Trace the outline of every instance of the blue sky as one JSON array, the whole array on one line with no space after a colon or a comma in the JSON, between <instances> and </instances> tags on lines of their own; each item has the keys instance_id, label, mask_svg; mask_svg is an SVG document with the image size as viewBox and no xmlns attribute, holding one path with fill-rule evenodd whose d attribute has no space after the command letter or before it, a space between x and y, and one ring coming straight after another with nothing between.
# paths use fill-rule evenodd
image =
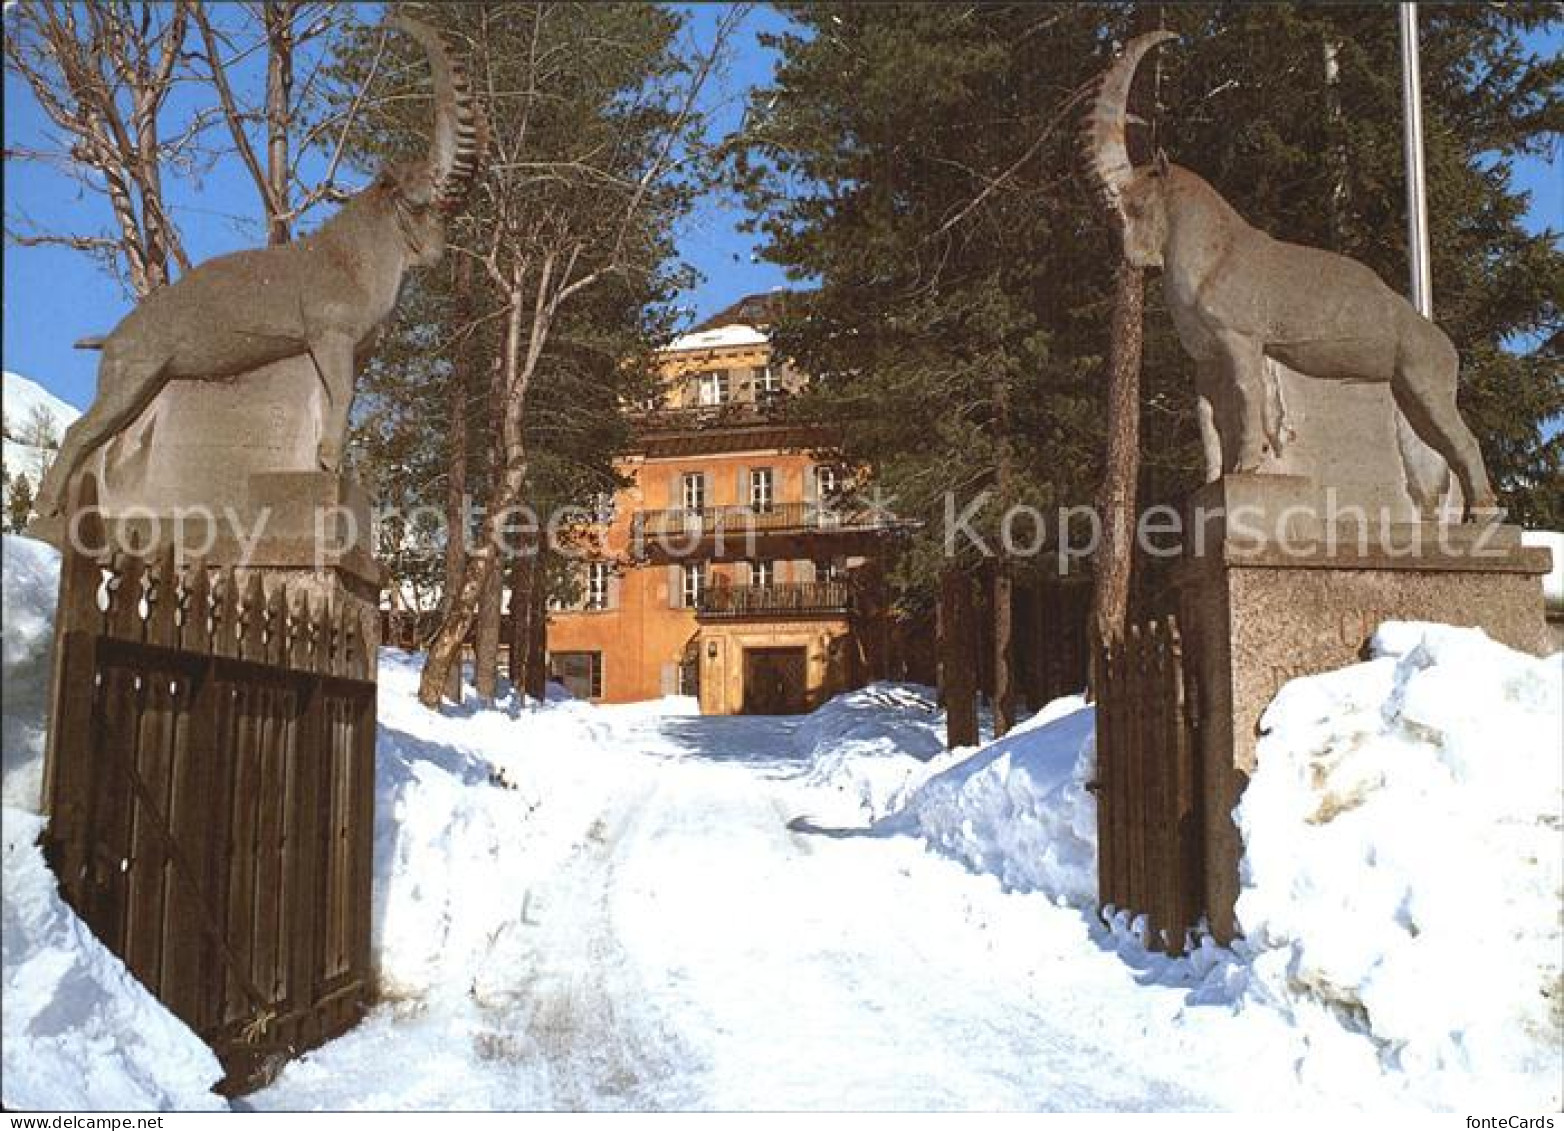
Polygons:
<instances>
[{"instance_id":1,"label":"blue sky","mask_svg":"<svg viewBox=\"0 0 1564 1131\"><path fill-rule=\"evenodd\" d=\"M129 310L129 300L118 284L83 254L60 248L24 248L7 245L4 250L3 365L32 378L66 400L82 407L91 401L97 354L73 350L71 343L85 335L106 333ZM753 237L737 229L744 212L734 194L720 191L702 204L677 234L681 254L705 276L683 299L693 321L707 316L741 296L786 284L781 269L756 257ZM263 242L255 190L235 159L220 162L198 186L178 184L169 195L193 261ZM4 198L8 225L24 214L45 227L73 230L108 225L107 206L60 174L32 163L6 162ZM710 93L706 107L715 136L739 124L746 91L769 80L775 60L756 40L759 32L778 29L785 21L768 8L758 7L742 27L726 73ZM1515 184L1532 193L1529 227L1564 230L1564 181L1557 151L1550 160L1518 163ZM48 124L20 80L5 75L4 126L7 146L34 138ZM689 33L700 42L709 42L721 5L695 5ZM1534 44L1539 51L1564 51L1564 33L1556 28Z\"/></svg>"}]
</instances>

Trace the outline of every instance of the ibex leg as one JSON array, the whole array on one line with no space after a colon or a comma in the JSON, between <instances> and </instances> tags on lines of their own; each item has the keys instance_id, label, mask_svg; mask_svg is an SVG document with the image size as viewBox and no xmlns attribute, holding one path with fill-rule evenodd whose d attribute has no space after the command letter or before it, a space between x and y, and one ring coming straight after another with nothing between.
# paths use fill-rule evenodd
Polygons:
<instances>
[{"instance_id":1,"label":"ibex leg","mask_svg":"<svg viewBox=\"0 0 1564 1131\"><path fill-rule=\"evenodd\" d=\"M1490 510L1496 504L1479 445L1461 417L1456 404L1454 373L1435 392L1425 375L1414 381L1399 368L1391 386L1395 401L1419 437L1443 457L1459 480L1464 494L1464 517L1471 519L1473 510Z\"/></svg>"},{"instance_id":2,"label":"ibex leg","mask_svg":"<svg viewBox=\"0 0 1564 1131\"><path fill-rule=\"evenodd\" d=\"M40 516L56 515L68 483L86 460L97 448L130 426L151 403L167 384L162 375L162 363L151 369L118 359L110 346L100 362L98 392L88 411L66 430L58 455L43 480L35 505Z\"/></svg>"},{"instance_id":3,"label":"ibex leg","mask_svg":"<svg viewBox=\"0 0 1564 1131\"><path fill-rule=\"evenodd\" d=\"M321 421L317 453L318 464L323 470L334 472L340 468L354 390L354 342L343 334L328 334L310 343L309 352L323 386L325 405Z\"/></svg>"},{"instance_id":4,"label":"ibex leg","mask_svg":"<svg viewBox=\"0 0 1564 1131\"><path fill-rule=\"evenodd\" d=\"M1196 418L1199 430L1205 469L1205 482L1214 482L1221 477L1223 470L1223 442L1222 427L1213 398L1220 398L1220 392L1213 387L1219 378L1210 364L1201 364L1197 372L1197 383Z\"/></svg>"},{"instance_id":5,"label":"ibex leg","mask_svg":"<svg viewBox=\"0 0 1564 1131\"><path fill-rule=\"evenodd\" d=\"M1265 450L1264 404L1265 396L1265 361L1261 341L1234 334L1223 334L1218 340L1225 379L1223 392L1232 398L1232 414L1236 424L1237 437L1225 437L1237 442L1225 448L1230 470L1241 473L1254 471L1261 465Z\"/></svg>"}]
</instances>

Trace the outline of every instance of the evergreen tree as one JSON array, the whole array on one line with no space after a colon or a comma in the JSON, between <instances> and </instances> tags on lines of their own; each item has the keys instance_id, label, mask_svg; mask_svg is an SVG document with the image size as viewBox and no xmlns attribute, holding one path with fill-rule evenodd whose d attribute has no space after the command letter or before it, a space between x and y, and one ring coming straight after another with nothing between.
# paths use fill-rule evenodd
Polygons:
<instances>
[{"instance_id":1,"label":"evergreen tree","mask_svg":"<svg viewBox=\"0 0 1564 1131\"><path fill-rule=\"evenodd\" d=\"M10 530L14 533L23 533L32 517L34 494L26 473L20 473L10 482L6 497L6 512Z\"/></svg>"},{"instance_id":2,"label":"evergreen tree","mask_svg":"<svg viewBox=\"0 0 1564 1131\"><path fill-rule=\"evenodd\" d=\"M995 546L999 516L1014 501L1055 508L1089 502L1102 465L1103 366L1116 244L1078 171L1075 141L1083 88L1108 63L1114 42L1165 21L1184 35L1145 67L1148 129L1131 131L1144 160L1155 145L1211 181L1248 220L1280 237L1359 257L1400 290L1407 274L1396 11L1385 6L1233 4L1107 6L786 4L795 29L770 39L782 56L774 84L754 93L735 166L769 258L819 285L794 303L777 332L780 349L817 377L802 411L840 426L845 456L868 465L898 511L925 524L897 575L906 601L928 603L940 571L973 563L945 557L946 516L988 489L995 503L967 525ZM1544 423L1564 411L1555 345L1564 283L1556 232L1530 236L1520 224L1526 201L1509 183L1509 161L1557 140L1561 62L1528 53L1522 36L1558 16L1544 5L1423 7L1423 63L1436 318L1463 352L1461 400L1511 514L1530 522L1559 522L1559 444L1545 442ZM1199 480L1191 365L1178 343L1154 276L1147 290L1142 411L1141 505L1179 498Z\"/></svg>"}]
</instances>

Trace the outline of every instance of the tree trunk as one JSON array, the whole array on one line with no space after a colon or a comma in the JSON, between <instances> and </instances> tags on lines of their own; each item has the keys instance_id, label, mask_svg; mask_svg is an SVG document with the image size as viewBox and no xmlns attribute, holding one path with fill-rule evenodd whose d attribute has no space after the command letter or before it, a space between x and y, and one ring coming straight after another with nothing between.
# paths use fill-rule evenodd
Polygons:
<instances>
[{"instance_id":1,"label":"tree trunk","mask_svg":"<svg viewBox=\"0 0 1564 1131\"><path fill-rule=\"evenodd\" d=\"M1117 266L1107 362L1107 447L1104 476L1097 499L1102 535L1096 561L1092 616L1095 632L1104 636L1123 633L1127 621L1136 524L1136 484L1139 468L1139 411L1144 295L1143 270L1122 262Z\"/></svg>"},{"instance_id":2,"label":"tree trunk","mask_svg":"<svg viewBox=\"0 0 1564 1131\"><path fill-rule=\"evenodd\" d=\"M268 53L266 108L268 202L268 245L288 243L291 238L291 223L289 217L289 136L292 119L291 101L293 84L295 0L267 0L263 7Z\"/></svg>"},{"instance_id":3,"label":"tree trunk","mask_svg":"<svg viewBox=\"0 0 1564 1131\"><path fill-rule=\"evenodd\" d=\"M477 699L484 704L492 704L497 697L498 681L499 650L502 622L502 571L496 568L487 578L481 593L475 628L474 651L474 688Z\"/></svg>"},{"instance_id":4,"label":"tree trunk","mask_svg":"<svg viewBox=\"0 0 1564 1131\"><path fill-rule=\"evenodd\" d=\"M466 541L469 534L465 506L469 488L468 473L469 444L468 405L469 386L474 365L475 337L469 334L458 351L455 367L448 386L448 424L449 446L447 466L446 513L446 541L443 584L439 612L442 622L461 585L467 562ZM458 330L465 330L473 321L473 291L472 260L465 256L458 256L455 263L454 314ZM461 702L459 671L453 667L454 678L448 679L445 694L453 702Z\"/></svg>"},{"instance_id":5,"label":"tree trunk","mask_svg":"<svg viewBox=\"0 0 1564 1131\"><path fill-rule=\"evenodd\" d=\"M1013 576L1008 563L1001 559L994 564L991 603L993 654L993 733L996 738L1006 734L1015 723L1015 682L1013 668Z\"/></svg>"},{"instance_id":6,"label":"tree trunk","mask_svg":"<svg viewBox=\"0 0 1564 1131\"><path fill-rule=\"evenodd\" d=\"M540 702L545 699L547 687L547 630L548 574L541 555L535 562L531 577L528 635L523 676L526 693Z\"/></svg>"},{"instance_id":7,"label":"tree trunk","mask_svg":"<svg viewBox=\"0 0 1564 1131\"><path fill-rule=\"evenodd\" d=\"M503 562L498 562L495 568L486 575L480 588L474 627L474 684L476 696L484 703L492 703L497 696L499 653L502 628ZM490 381L489 411L492 419L502 420L505 412L507 383L506 366L497 358ZM488 456L489 479L492 484L500 484L507 463L505 430L498 428L494 432Z\"/></svg>"},{"instance_id":8,"label":"tree trunk","mask_svg":"<svg viewBox=\"0 0 1564 1131\"><path fill-rule=\"evenodd\" d=\"M505 447L505 465L492 487L482 532L466 563L462 581L433 640L421 674L418 696L420 703L431 709L437 706L452 665L458 661L461 645L476 619L480 597L490 577L499 569L500 528L522 499L528 469L522 431L522 416L528 384L548 336L554 310L543 297L550 294L553 265L547 256L542 265L530 335L526 339L526 358L522 360L523 320L522 264L516 264L509 294L502 363L506 395L502 424Z\"/></svg>"},{"instance_id":9,"label":"tree trunk","mask_svg":"<svg viewBox=\"0 0 1564 1131\"><path fill-rule=\"evenodd\" d=\"M940 661L940 689L947 716L947 748L976 745L979 739L979 726L976 698L976 651L973 640L973 596L970 576L958 569L950 568L941 575L938 620L938 642Z\"/></svg>"},{"instance_id":10,"label":"tree trunk","mask_svg":"<svg viewBox=\"0 0 1564 1131\"><path fill-rule=\"evenodd\" d=\"M531 580L536 558L525 552L518 554L511 564L510 579L510 607L507 625L508 658L506 674L516 688L525 691L527 687L526 672L527 651L530 646Z\"/></svg>"}]
</instances>

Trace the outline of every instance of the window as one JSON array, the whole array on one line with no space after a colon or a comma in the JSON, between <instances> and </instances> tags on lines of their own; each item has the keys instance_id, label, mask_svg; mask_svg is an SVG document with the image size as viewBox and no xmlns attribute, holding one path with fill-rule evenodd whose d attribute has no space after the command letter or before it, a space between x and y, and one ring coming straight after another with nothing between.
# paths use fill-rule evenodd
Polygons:
<instances>
[{"instance_id":1,"label":"window","mask_svg":"<svg viewBox=\"0 0 1564 1131\"><path fill-rule=\"evenodd\" d=\"M845 573L843 559L836 557L825 559L817 559L814 564L816 580L820 582L831 582L841 580Z\"/></svg>"},{"instance_id":2,"label":"window","mask_svg":"<svg viewBox=\"0 0 1564 1131\"><path fill-rule=\"evenodd\" d=\"M725 370L709 371L698 376L698 394L699 404L704 407L713 407L726 404L729 399L729 373Z\"/></svg>"},{"instance_id":3,"label":"window","mask_svg":"<svg viewBox=\"0 0 1564 1131\"><path fill-rule=\"evenodd\" d=\"M706 562L695 562L684 564L682 580L683 608L698 608L706 582Z\"/></svg>"},{"instance_id":4,"label":"window","mask_svg":"<svg viewBox=\"0 0 1564 1131\"><path fill-rule=\"evenodd\" d=\"M818 526L834 526L839 524L839 516L836 510L837 501L842 485L841 478L837 468L832 465L817 465L814 469L816 494L815 503L815 521Z\"/></svg>"},{"instance_id":5,"label":"window","mask_svg":"<svg viewBox=\"0 0 1564 1131\"><path fill-rule=\"evenodd\" d=\"M773 469L767 468L751 469L750 476L750 505L753 512L766 513L771 510L774 500L774 476Z\"/></svg>"},{"instance_id":6,"label":"window","mask_svg":"<svg viewBox=\"0 0 1564 1131\"><path fill-rule=\"evenodd\" d=\"M591 504L593 520L597 524L606 526L612 524L615 514L615 498L613 492L594 492Z\"/></svg>"},{"instance_id":7,"label":"window","mask_svg":"<svg viewBox=\"0 0 1564 1131\"><path fill-rule=\"evenodd\" d=\"M768 588L774 584L776 576L776 563L772 560L759 560L750 562L750 584L755 587Z\"/></svg>"},{"instance_id":8,"label":"window","mask_svg":"<svg viewBox=\"0 0 1564 1131\"><path fill-rule=\"evenodd\" d=\"M603 692L602 653L597 651L554 652L550 657L551 678L560 683L577 699L601 699Z\"/></svg>"},{"instance_id":9,"label":"window","mask_svg":"<svg viewBox=\"0 0 1564 1131\"><path fill-rule=\"evenodd\" d=\"M687 511L699 511L705 508L705 477L702 472L684 473L682 481L682 506Z\"/></svg>"},{"instance_id":10,"label":"window","mask_svg":"<svg viewBox=\"0 0 1564 1131\"><path fill-rule=\"evenodd\" d=\"M611 574L611 564L603 561L592 561L587 564L584 599L584 608L591 611L606 610L609 606L609 589Z\"/></svg>"},{"instance_id":11,"label":"window","mask_svg":"<svg viewBox=\"0 0 1564 1131\"><path fill-rule=\"evenodd\" d=\"M754 370L754 384L756 401L762 404L768 404L779 398L782 392L782 388L779 376L769 364L764 366L758 367Z\"/></svg>"}]
</instances>

